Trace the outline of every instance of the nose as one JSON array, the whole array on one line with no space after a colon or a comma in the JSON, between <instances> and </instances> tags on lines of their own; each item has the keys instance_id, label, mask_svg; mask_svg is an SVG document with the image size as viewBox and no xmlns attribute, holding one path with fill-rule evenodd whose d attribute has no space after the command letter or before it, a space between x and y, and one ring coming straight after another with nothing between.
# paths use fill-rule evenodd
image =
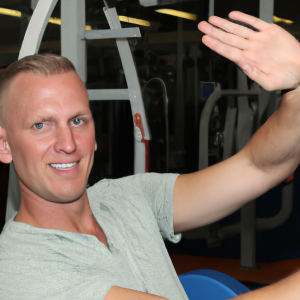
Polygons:
<instances>
[{"instance_id":1,"label":"nose","mask_svg":"<svg viewBox=\"0 0 300 300\"><path fill-rule=\"evenodd\" d=\"M73 133L70 127L66 125L67 126L57 128L57 140L55 144L55 151L60 153L63 152L67 154L69 154L73 153L76 149L76 145Z\"/></svg>"}]
</instances>

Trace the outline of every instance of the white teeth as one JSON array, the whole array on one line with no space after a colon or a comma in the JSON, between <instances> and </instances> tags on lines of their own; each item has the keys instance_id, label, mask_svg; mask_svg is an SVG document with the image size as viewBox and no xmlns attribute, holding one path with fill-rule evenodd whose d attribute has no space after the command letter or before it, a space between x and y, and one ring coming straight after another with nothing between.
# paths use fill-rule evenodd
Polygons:
<instances>
[{"instance_id":1,"label":"white teeth","mask_svg":"<svg viewBox=\"0 0 300 300\"><path fill-rule=\"evenodd\" d=\"M75 167L78 163L78 162L79 161L67 164L50 164L50 166L56 169L61 169L59 170L66 169L71 169Z\"/></svg>"}]
</instances>

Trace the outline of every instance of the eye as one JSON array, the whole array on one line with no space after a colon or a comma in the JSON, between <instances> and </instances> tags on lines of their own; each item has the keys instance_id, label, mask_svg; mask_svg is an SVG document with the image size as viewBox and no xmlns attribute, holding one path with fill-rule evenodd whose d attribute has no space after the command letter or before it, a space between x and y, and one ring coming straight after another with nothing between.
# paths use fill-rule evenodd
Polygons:
<instances>
[{"instance_id":1,"label":"eye","mask_svg":"<svg viewBox=\"0 0 300 300\"><path fill-rule=\"evenodd\" d=\"M76 118L72 120L73 124L76 125L81 125L83 122L83 120L78 118Z\"/></svg>"},{"instance_id":2,"label":"eye","mask_svg":"<svg viewBox=\"0 0 300 300\"><path fill-rule=\"evenodd\" d=\"M44 126L44 124L42 123L36 123L33 127L39 130L41 130Z\"/></svg>"}]
</instances>

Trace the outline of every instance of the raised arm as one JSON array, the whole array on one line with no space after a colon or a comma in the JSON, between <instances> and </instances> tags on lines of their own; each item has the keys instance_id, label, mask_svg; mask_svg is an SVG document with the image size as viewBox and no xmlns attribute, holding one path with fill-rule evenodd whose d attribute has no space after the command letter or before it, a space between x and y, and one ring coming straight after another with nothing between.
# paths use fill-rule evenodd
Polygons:
<instances>
[{"instance_id":1,"label":"raised arm","mask_svg":"<svg viewBox=\"0 0 300 300\"><path fill-rule=\"evenodd\" d=\"M257 132L246 146L237 154L227 160L199 172L179 176L175 184L174 197L174 231L179 232L205 225L220 219L235 211L246 203L256 198L288 177L294 172L300 161L300 90L299 86L300 78L300 45L296 39L277 25L269 24L258 19L238 12L231 12L230 18L247 23L258 29L259 33L252 30L217 17L211 17L209 21L227 32L222 31L205 22L199 23L199 28L206 34L203 38L203 42L213 50L237 63L249 77L268 90L295 89L284 95L279 109Z\"/></svg>"}]
</instances>

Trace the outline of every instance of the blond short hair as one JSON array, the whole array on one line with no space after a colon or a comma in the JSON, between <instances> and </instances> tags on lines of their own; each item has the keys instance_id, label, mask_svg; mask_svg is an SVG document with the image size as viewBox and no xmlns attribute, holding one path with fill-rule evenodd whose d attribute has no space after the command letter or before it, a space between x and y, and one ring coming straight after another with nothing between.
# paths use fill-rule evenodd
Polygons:
<instances>
[{"instance_id":1,"label":"blond short hair","mask_svg":"<svg viewBox=\"0 0 300 300\"><path fill-rule=\"evenodd\" d=\"M0 124L2 127L6 127L5 116L5 108L6 100L8 96L5 92L7 91L11 83L16 76L21 73L33 73L39 76L49 77L55 75L76 71L74 66L71 61L64 57L48 53L48 54L37 55L33 55L27 56L11 64L7 68L0 72Z\"/></svg>"}]
</instances>

